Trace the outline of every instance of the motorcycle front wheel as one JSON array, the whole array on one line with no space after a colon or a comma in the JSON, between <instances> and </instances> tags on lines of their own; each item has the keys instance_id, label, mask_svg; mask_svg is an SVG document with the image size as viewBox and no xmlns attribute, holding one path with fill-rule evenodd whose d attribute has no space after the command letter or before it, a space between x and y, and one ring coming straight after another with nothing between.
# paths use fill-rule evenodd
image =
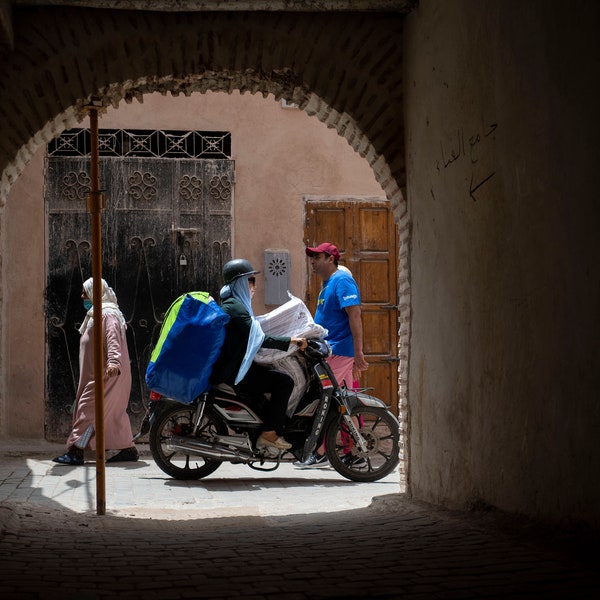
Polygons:
<instances>
[{"instance_id":1,"label":"motorcycle front wheel","mask_svg":"<svg viewBox=\"0 0 600 600\"><path fill-rule=\"evenodd\" d=\"M326 449L329 460L334 469L343 476L353 481L364 482L370 482L378 480L390 474L399 463L399 425L395 417L388 411L384 409L364 406L354 409L352 414L353 420L365 444L365 448L360 447L351 428L341 415L335 418L328 427L326 437Z\"/></svg>"},{"instance_id":2,"label":"motorcycle front wheel","mask_svg":"<svg viewBox=\"0 0 600 600\"><path fill-rule=\"evenodd\" d=\"M183 437L192 435L193 429L193 422L196 410L195 405L186 405L178 403L174 403L162 410L152 424L149 436L149 444L152 455L158 467L168 475L176 479L183 480L199 479L207 476L215 471L223 462L218 460L206 459L200 456L186 453L182 450L168 448L168 442L171 437ZM228 431L225 423L208 408L196 433L194 439L210 438L214 435L226 435Z\"/></svg>"}]
</instances>

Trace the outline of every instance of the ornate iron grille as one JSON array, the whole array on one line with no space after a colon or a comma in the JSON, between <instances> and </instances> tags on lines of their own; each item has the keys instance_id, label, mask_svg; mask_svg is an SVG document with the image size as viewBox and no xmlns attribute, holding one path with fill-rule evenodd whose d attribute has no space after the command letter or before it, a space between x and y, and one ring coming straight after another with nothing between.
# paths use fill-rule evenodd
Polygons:
<instances>
[{"instance_id":1,"label":"ornate iron grille","mask_svg":"<svg viewBox=\"0 0 600 600\"><path fill-rule=\"evenodd\" d=\"M231 158L231 132L189 131L179 131L104 129L99 131L99 156L124 157L185 158ZM90 129L70 129L48 143L48 156L90 156Z\"/></svg>"}]
</instances>

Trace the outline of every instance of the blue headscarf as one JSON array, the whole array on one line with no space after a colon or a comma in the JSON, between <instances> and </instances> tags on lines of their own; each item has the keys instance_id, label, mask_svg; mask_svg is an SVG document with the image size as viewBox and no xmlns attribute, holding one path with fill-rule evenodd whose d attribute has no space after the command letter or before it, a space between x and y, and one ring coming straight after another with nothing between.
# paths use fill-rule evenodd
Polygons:
<instances>
[{"instance_id":1,"label":"blue headscarf","mask_svg":"<svg viewBox=\"0 0 600 600\"><path fill-rule=\"evenodd\" d=\"M222 300L232 297L241 302L247 310L252 320L245 356L241 364L234 383L236 385L244 378L251 364L256 353L264 341L265 335L258 321L255 319L251 304L251 295L247 277L238 277L221 289L220 296Z\"/></svg>"}]
</instances>

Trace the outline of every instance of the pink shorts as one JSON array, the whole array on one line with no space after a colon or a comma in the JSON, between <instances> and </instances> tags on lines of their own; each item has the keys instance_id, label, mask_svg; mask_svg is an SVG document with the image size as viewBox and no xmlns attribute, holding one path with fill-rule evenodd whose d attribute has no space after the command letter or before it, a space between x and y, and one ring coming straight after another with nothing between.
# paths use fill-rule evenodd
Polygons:
<instances>
[{"instance_id":1,"label":"pink shorts","mask_svg":"<svg viewBox=\"0 0 600 600\"><path fill-rule=\"evenodd\" d=\"M354 357L349 357L336 355L332 355L326 359L333 372L339 386L343 388L344 384L347 388L353 388L353 376L352 372L354 363Z\"/></svg>"}]
</instances>

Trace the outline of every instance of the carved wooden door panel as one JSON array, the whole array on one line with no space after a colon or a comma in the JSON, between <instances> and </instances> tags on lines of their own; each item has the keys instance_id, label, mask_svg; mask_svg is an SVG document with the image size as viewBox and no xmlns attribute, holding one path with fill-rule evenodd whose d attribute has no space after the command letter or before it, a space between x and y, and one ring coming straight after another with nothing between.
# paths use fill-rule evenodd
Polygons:
<instances>
[{"instance_id":1,"label":"carved wooden door panel","mask_svg":"<svg viewBox=\"0 0 600 600\"><path fill-rule=\"evenodd\" d=\"M166 310L177 296L188 291L205 290L218 294L222 264L231 258L231 212L234 176L234 162L227 159L189 159L130 157L100 159L101 186L106 192L106 207L102 214L102 250L103 276L115 291L128 325L127 335L132 371L132 390L129 407L133 430L137 432L144 410L143 399L147 397L145 371ZM45 196L48 216L47 327L47 381L46 436L48 440L64 440L70 429L71 415L78 379L78 328L85 314L80 297L83 280L91 276L91 228L85 200L89 191L89 159L80 157L49 157L46 162Z\"/></svg>"},{"instance_id":2,"label":"carved wooden door panel","mask_svg":"<svg viewBox=\"0 0 600 600\"><path fill-rule=\"evenodd\" d=\"M308 198L306 206L305 241L307 245L314 246L324 241L334 243L341 252L340 264L349 268L359 287L364 335L364 351L370 368L361 376L360 387L372 388L372 394L385 401L394 414L398 415L398 392L397 249L397 231L389 201L381 199L359 199L333 200ZM307 296L307 305L313 314L322 281L312 273L308 260L309 284Z\"/></svg>"}]
</instances>

